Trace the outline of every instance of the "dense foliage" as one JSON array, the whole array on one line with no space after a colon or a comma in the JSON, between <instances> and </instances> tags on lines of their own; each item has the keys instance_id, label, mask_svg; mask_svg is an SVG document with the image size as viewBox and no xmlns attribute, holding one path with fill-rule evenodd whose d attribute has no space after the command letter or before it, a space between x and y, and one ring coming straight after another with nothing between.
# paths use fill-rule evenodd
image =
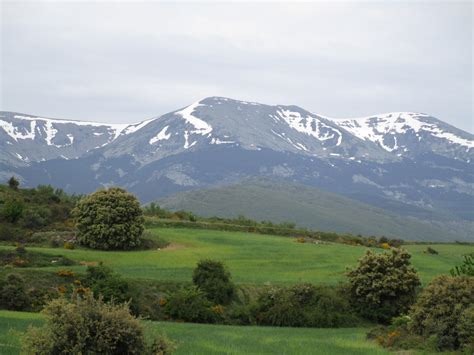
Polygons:
<instances>
[{"instance_id":1,"label":"dense foliage","mask_svg":"<svg viewBox=\"0 0 474 355\"><path fill-rule=\"evenodd\" d=\"M471 254L465 255L464 254L464 259L461 265L455 266L451 271L451 275L454 276L463 276L461 275L470 276L474 276L474 253Z\"/></svg>"},{"instance_id":2,"label":"dense foliage","mask_svg":"<svg viewBox=\"0 0 474 355\"><path fill-rule=\"evenodd\" d=\"M14 274L10 274L6 276L5 280L0 280L0 308L17 311L21 310L25 310L29 308L31 303L31 299L27 291L26 283L21 276Z\"/></svg>"},{"instance_id":3,"label":"dense foliage","mask_svg":"<svg viewBox=\"0 0 474 355\"><path fill-rule=\"evenodd\" d=\"M409 314L412 320L410 328L413 332L427 338L431 337L435 339L438 350L454 350L460 348L469 347L474 350L473 338L474 322L474 314L473 310L474 300L474 278L463 276L458 277L440 276L433 280L422 292Z\"/></svg>"},{"instance_id":4,"label":"dense foliage","mask_svg":"<svg viewBox=\"0 0 474 355\"><path fill-rule=\"evenodd\" d=\"M139 247L141 243L141 237L144 230L142 211L138 200L131 194L120 188L111 188L100 190L80 200L75 209L74 214L76 218L76 226L78 230L78 241L82 244L91 248L104 250L115 249L126 250Z\"/></svg>"},{"instance_id":5,"label":"dense foliage","mask_svg":"<svg viewBox=\"0 0 474 355\"><path fill-rule=\"evenodd\" d=\"M197 265L193 272L193 283L200 289L205 292L208 299L215 304L220 304L225 305L230 303L235 291L235 287L232 282L230 273L222 262L206 259L208 260L201 260Z\"/></svg>"},{"instance_id":6,"label":"dense foliage","mask_svg":"<svg viewBox=\"0 0 474 355\"><path fill-rule=\"evenodd\" d=\"M30 189L25 189L3 185L0 185L0 241L34 241L34 233L44 230L53 229L67 230L71 228L70 218L72 210L80 196L69 195L60 189L55 189L48 185L40 185L36 188Z\"/></svg>"},{"instance_id":7,"label":"dense foliage","mask_svg":"<svg viewBox=\"0 0 474 355\"><path fill-rule=\"evenodd\" d=\"M338 289L326 287L319 287L309 284L301 284L285 288L270 288L260 295L252 311L254 317L257 324L276 326L309 327L336 327L353 325L357 322L357 318L351 309L348 298L344 294L343 289Z\"/></svg>"},{"instance_id":8,"label":"dense foliage","mask_svg":"<svg viewBox=\"0 0 474 355\"><path fill-rule=\"evenodd\" d=\"M210 323L214 322L216 317L212 310L212 303L206 298L206 294L201 290L194 286L190 287L184 287L171 294L168 299L163 299L162 302L166 316L174 320L202 323Z\"/></svg>"},{"instance_id":9,"label":"dense foliage","mask_svg":"<svg viewBox=\"0 0 474 355\"><path fill-rule=\"evenodd\" d=\"M134 313L137 313L137 307L134 295L135 294L127 281L123 279L120 275L116 273L111 269L102 265L96 266L89 266L86 272L86 276L83 282L84 286L89 287L95 296L103 298L103 301L108 302L112 301L116 303L124 303L128 302L131 309Z\"/></svg>"},{"instance_id":10,"label":"dense foliage","mask_svg":"<svg viewBox=\"0 0 474 355\"><path fill-rule=\"evenodd\" d=\"M357 268L348 272L351 296L354 305L361 315L369 319L384 322L389 322L391 318L397 316L406 312L415 299L417 286L420 286L420 281L415 269L409 265L411 256L405 249L395 249L390 252L379 254L368 251L363 258L360 259Z\"/></svg>"},{"instance_id":11,"label":"dense foliage","mask_svg":"<svg viewBox=\"0 0 474 355\"><path fill-rule=\"evenodd\" d=\"M159 339L150 345L146 344L142 324L131 315L126 304L118 305L105 303L100 299L95 299L89 292L83 296L73 295L72 300L68 301L64 298L53 300L43 311L47 318L47 324L41 328L29 328L24 340L24 351L29 354L101 354L155 354L158 347L164 348L163 354L170 354L173 346L168 346L165 340Z\"/></svg>"}]
</instances>

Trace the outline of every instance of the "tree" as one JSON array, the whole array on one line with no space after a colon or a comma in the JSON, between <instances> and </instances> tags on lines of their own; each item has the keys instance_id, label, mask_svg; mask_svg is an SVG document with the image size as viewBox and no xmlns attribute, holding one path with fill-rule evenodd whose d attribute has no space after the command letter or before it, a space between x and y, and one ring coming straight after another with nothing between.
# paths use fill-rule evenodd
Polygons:
<instances>
[{"instance_id":1,"label":"tree","mask_svg":"<svg viewBox=\"0 0 474 355\"><path fill-rule=\"evenodd\" d=\"M1 211L1 217L8 222L13 223L17 222L19 220L23 213L24 207L23 203L21 201L14 198L10 198L5 201L5 202Z\"/></svg>"},{"instance_id":2,"label":"tree","mask_svg":"<svg viewBox=\"0 0 474 355\"><path fill-rule=\"evenodd\" d=\"M236 289L231 281L230 273L222 262L208 259L199 261L199 262L193 273L193 283L206 294L208 299L216 304L220 304L224 305L230 303Z\"/></svg>"},{"instance_id":3,"label":"tree","mask_svg":"<svg viewBox=\"0 0 474 355\"><path fill-rule=\"evenodd\" d=\"M141 238L144 228L144 220L139 202L135 196L120 188L110 188L108 189L100 190L80 200L73 212L76 219L76 224L78 231L78 241L82 244L91 248L104 250L115 249L127 250L137 247L141 244Z\"/></svg>"},{"instance_id":4,"label":"tree","mask_svg":"<svg viewBox=\"0 0 474 355\"><path fill-rule=\"evenodd\" d=\"M91 293L87 293L82 296L74 293L70 302L64 298L52 300L43 311L47 320L46 325L41 328L30 327L24 339L24 353L41 355L54 354L157 354L156 349L161 348L160 354L170 354L174 347L164 338L159 338L151 345L146 344L142 324L130 314L127 304L116 305L105 303L100 299L95 299Z\"/></svg>"},{"instance_id":5,"label":"tree","mask_svg":"<svg viewBox=\"0 0 474 355\"><path fill-rule=\"evenodd\" d=\"M17 190L19 186L19 181L13 176L8 180L8 184L11 189Z\"/></svg>"},{"instance_id":6,"label":"tree","mask_svg":"<svg viewBox=\"0 0 474 355\"><path fill-rule=\"evenodd\" d=\"M422 291L416 303L409 314L412 320L410 327L413 332L426 338L430 337L435 339L438 350L454 350L468 346L474 346L473 342L474 318L474 278L466 276L451 277L443 275L433 279L429 285Z\"/></svg>"},{"instance_id":7,"label":"tree","mask_svg":"<svg viewBox=\"0 0 474 355\"><path fill-rule=\"evenodd\" d=\"M351 297L353 301L355 308L366 318L383 322L387 322L393 317L406 312L415 299L416 293L416 288L420 285L420 281L415 269L410 266L410 260L411 256L405 249L395 249L388 253L376 254L369 251L359 261L358 267L348 273Z\"/></svg>"}]
</instances>

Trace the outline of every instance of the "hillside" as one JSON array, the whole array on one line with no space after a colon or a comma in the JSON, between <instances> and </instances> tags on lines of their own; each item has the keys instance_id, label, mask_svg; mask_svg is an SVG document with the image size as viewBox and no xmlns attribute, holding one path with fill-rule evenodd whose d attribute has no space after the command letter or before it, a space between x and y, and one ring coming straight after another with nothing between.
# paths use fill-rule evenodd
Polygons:
<instances>
[{"instance_id":1,"label":"hillside","mask_svg":"<svg viewBox=\"0 0 474 355\"><path fill-rule=\"evenodd\" d=\"M456 234L413 218L399 216L382 209L371 206L345 197L318 189L282 181L251 179L236 184L220 187L179 193L167 198L158 201L161 206L174 210L185 209L202 216L234 217L241 215L260 220L270 220L276 222L292 221L299 226L324 231L334 231L344 233L393 237L407 240L430 241L444 241L465 239Z\"/></svg>"}]
</instances>

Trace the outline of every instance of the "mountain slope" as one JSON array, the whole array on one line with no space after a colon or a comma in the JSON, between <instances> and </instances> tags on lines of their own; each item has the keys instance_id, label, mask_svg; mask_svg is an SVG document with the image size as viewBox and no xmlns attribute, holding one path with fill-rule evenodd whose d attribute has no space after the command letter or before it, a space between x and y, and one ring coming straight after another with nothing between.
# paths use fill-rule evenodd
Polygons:
<instances>
[{"instance_id":1,"label":"mountain slope","mask_svg":"<svg viewBox=\"0 0 474 355\"><path fill-rule=\"evenodd\" d=\"M458 129L426 114L406 112L395 112L362 118L348 119L329 119L334 123L350 132L360 139L378 144L381 148L398 156L413 157L430 152L438 154L442 156L469 161L473 157L474 139L473 135Z\"/></svg>"},{"instance_id":2,"label":"mountain slope","mask_svg":"<svg viewBox=\"0 0 474 355\"><path fill-rule=\"evenodd\" d=\"M402 216L419 218L429 223L449 226L451 233L459 234L459 238L474 236L474 136L427 115L414 113L393 113L358 119L332 119L309 112L297 106L267 105L218 97L210 97L170 113L134 125L116 125L49 119L0 111L0 179L5 181L12 175L16 175L24 186L51 184L72 192L88 193L104 186L120 185L137 194L144 203L179 192L232 184L250 177L282 180L305 185L341 195Z\"/></svg>"},{"instance_id":3,"label":"mountain slope","mask_svg":"<svg viewBox=\"0 0 474 355\"><path fill-rule=\"evenodd\" d=\"M346 159L365 159L381 161L396 160L397 156L387 153L372 142L359 139L330 121L296 106L272 106L218 97L211 97L199 101L183 109L169 113L156 119L132 135L122 136L103 148L105 157L115 157L125 154L133 155L136 159L145 164L168 156L215 146L224 146L239 147L246 150L270 149L274 151L321 157L340 157Z\"/></svg>"},{"instance_id":4,"label":"mountain slope","mask_svg":"<svg viewBox=\"0 0 474 355\"><path fill-rule=\"evenodd\" d=\"M145 121L138 124L110 124L94 122L78 121L45 118L12 112L0 111L0 118L0 163L16 166L23 166L35 162L45 161L58 158L71 159L82 157L90 151L107 145L122 135L131 134L145 125L150 121Z\"/></svg>"},{"instance_id":5,"label":"mountain slope","mask_svg":"<svg viewBox=\"0 0 474 355\"><path fill-rule=\"evenodd\" d=\"M277 222L291 221L300 226L323 231L345 232L355 234L384 236L412 240L425 240L436 241L448 238L455 239L457 235L441 228L425 223L413 218L404 218L397 215L375 207L325 191L296 184L273 180L249 179L236 184L213 188L179 193L158 201L161 206L174 210L185 209L204 216L234 217L242 215L260 220L269 220Z\"/></svg>"}]
</instances>

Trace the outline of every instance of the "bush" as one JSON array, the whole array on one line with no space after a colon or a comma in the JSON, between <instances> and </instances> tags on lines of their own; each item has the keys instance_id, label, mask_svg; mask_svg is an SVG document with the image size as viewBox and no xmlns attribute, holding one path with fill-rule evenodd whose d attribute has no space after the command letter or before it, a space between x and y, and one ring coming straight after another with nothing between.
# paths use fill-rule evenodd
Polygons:
<instances>
[{"instance_id":1,"label":"bush","mask_svg":"<svg viewBox=\"0 0 474 355\"><path fill-rule=\"evenodd\" d=\"M4 309L12 310L16 311L27 310L31 303L31 301L26 288L26 284L22 277L18 275L14 274L9 274L3 282L0 282L0 307Z\"/></svg>"},{"instance_id":2,"label":"bush","mask_svg":"<svg viewBox=\"0 0 474 355\"><path fill-rule=\"evenodd\" d=\"M458 266L456 266L450 271L452 276L463 276L461 275L470 276L474 276L474 253L470 253L472 254L464 255L464 259L462 264Z\"/></svg>"},{"instance_id":3,"label":"bush","mask_svg":"<svg viewBox=\"0 0 474 355\"><path fill-rule=\"evenodd\" d=\"M225 265L221 262L207 259L199 261L197 266L194 270L193 275L193 283L200 289L205 292L208 299L215 304L220 304L224 305L229 304L233 297L235 292L235 288L231 280L230 272L226 269Z\"/></svg>"},{"instance_id":4,"label":"bush","mask_svg":"<svg viewBox=\"0 0 474 355\"><path fill-rule=\"evenodd\" d=\"M388 253L378 254L368 251L364 257L360 259L358 267L348 273L350 288L350 293L355 307L361 315L369 319L388 323L391 318L407 312L410 305L414 302L416 294L416 288L420 285L420 281L415 269L410 266L410 254L406 251L402 249L395 249Z\"/></svg>"},{"instance_id":5,"label":"bush","mask_svg":"<svg viewBox=\"0 0 474 355\"><path fill-rule=\"evenodd\" d=\"M8 222L13 223L17 222L23 214L24 206L22 202L16 199L10 199L6 200L1 211L1 216L4 220Z\"/></svg>"},{"instance_id":6,"label":"bush","mask_svg":"<svg viewBox=\"0 0 474 355\"><path fill-rule=\"evenodd\" d=\"M415 333L427 338L434 337L438 350L454 350L468 345L467 343L472 342L472 337L466 335L466 331L474 328L474 320L472 306L474 303L474 278L470 277L459 277L439 276L433 280L421 293L416 303L412 308L410 315L412 319L411 330Z\"/></svg>"},{"instance_id":7,"label":"bush","mask_svg":"<svg viewBox=\"0 0 474 355\"><path fill-rule=\"evenodd\" d=\"M74 212L76 219L76 224L78 231L78 239L80 243L91 248L104 250L115 249L127 250L140 246L141 238L144 228L143 224L144 222L139 202L136 197L122 189L118 188L112 188L105 190L100 190L80 200Z\"/></svg>"},{"instance_id":8,"label":"bush","mask_svg":"<svg viewBox=\"0 0 474 355\"><path fill-rule=\"evenodd\" d=\"M259 297L253 311L254 317L257 324L265 325L278 326L309 327L333 327L354 325L357 321L350 307L349 301L344 296L343 289L338 289L326 287L316 287L310 284L301 284L286 288L271 288L262 293Z\"/></svg>"},{"instance_id":9,"label":"bush","mask_svg":"<svg viewBox=\"0 0 474 355\"><path fill-rule=\"evenodd\" d=\"M38 355L47 354L153 354L158 343L162 349L162 354L169 354L171 349L166 342L159 341L147 346L144 336L143 328L139 321L131 315L126 304L118 305L104 303L101 299L95 299L90 292L81 297L74 293L71 302L63 298L51 301L43 311L47 319L46 325L41 328L30 327L25 335L23 348L24 352Z\"/></svg>"},{"instance_id":10,"label":"bush","mask_svg":"<svg viewBox=\"0 0 474 355\"><path fill-rule=\"evenodd\" d=\"M130 307L134 313L137 313L137 307L132 294L132 291L127 281L124 280L119 274L115 273L109 268L102 265L97 266L89 266L86 272L86 276L84 280L84 285L92 290L94 295L102 297L105 302L110 302L123 303L130 302Z\"/></svg>"},{"instance_id":11,"label":"bush","mask_svg":"<svg viewBox=\"0 0 474 355\"><path fill-rule=\"evenodd\" d=\"M439 254L435 249L431 247L427 247L427 248L424 252L424 253L433 255L437 255Z\"/></svg>"},{"instance_id":12,"label":"bush","mask_svg":"<svg viewBox=\"0 0 474 355\"><path fill-rule=\"evenodd\" d=\"M20 222L23 227L33 229L45 226L49 224L51 216L51 212L48 208L42 207L38 207L34 208L30 207L26 208L21 217Z\"/></svg>"},{"instance_id":13,"label":"bush","mask_svg":"<svg viewBox=\"0 0 474 355\"><path fill-rule=\"evenodd\" d=\"M474 353L474 304L465 309L462 313L459 321L458 326L459 341L461 349L467 353Z\"/></svg>"},{"instance_id":14,"label":"bush","mask_svg":"<svg viewBox=\"0 0 474 355\"><path fill-rule=\"evenodd\" d=\"M164 312L170 319L200 323L211 323L216 320L216 316L211 309L212 305L206 297L206 294L201 290L194 286L191 287L181 288L169 296L169 297L164 303Z\"/></svg>"}]
</instances>

